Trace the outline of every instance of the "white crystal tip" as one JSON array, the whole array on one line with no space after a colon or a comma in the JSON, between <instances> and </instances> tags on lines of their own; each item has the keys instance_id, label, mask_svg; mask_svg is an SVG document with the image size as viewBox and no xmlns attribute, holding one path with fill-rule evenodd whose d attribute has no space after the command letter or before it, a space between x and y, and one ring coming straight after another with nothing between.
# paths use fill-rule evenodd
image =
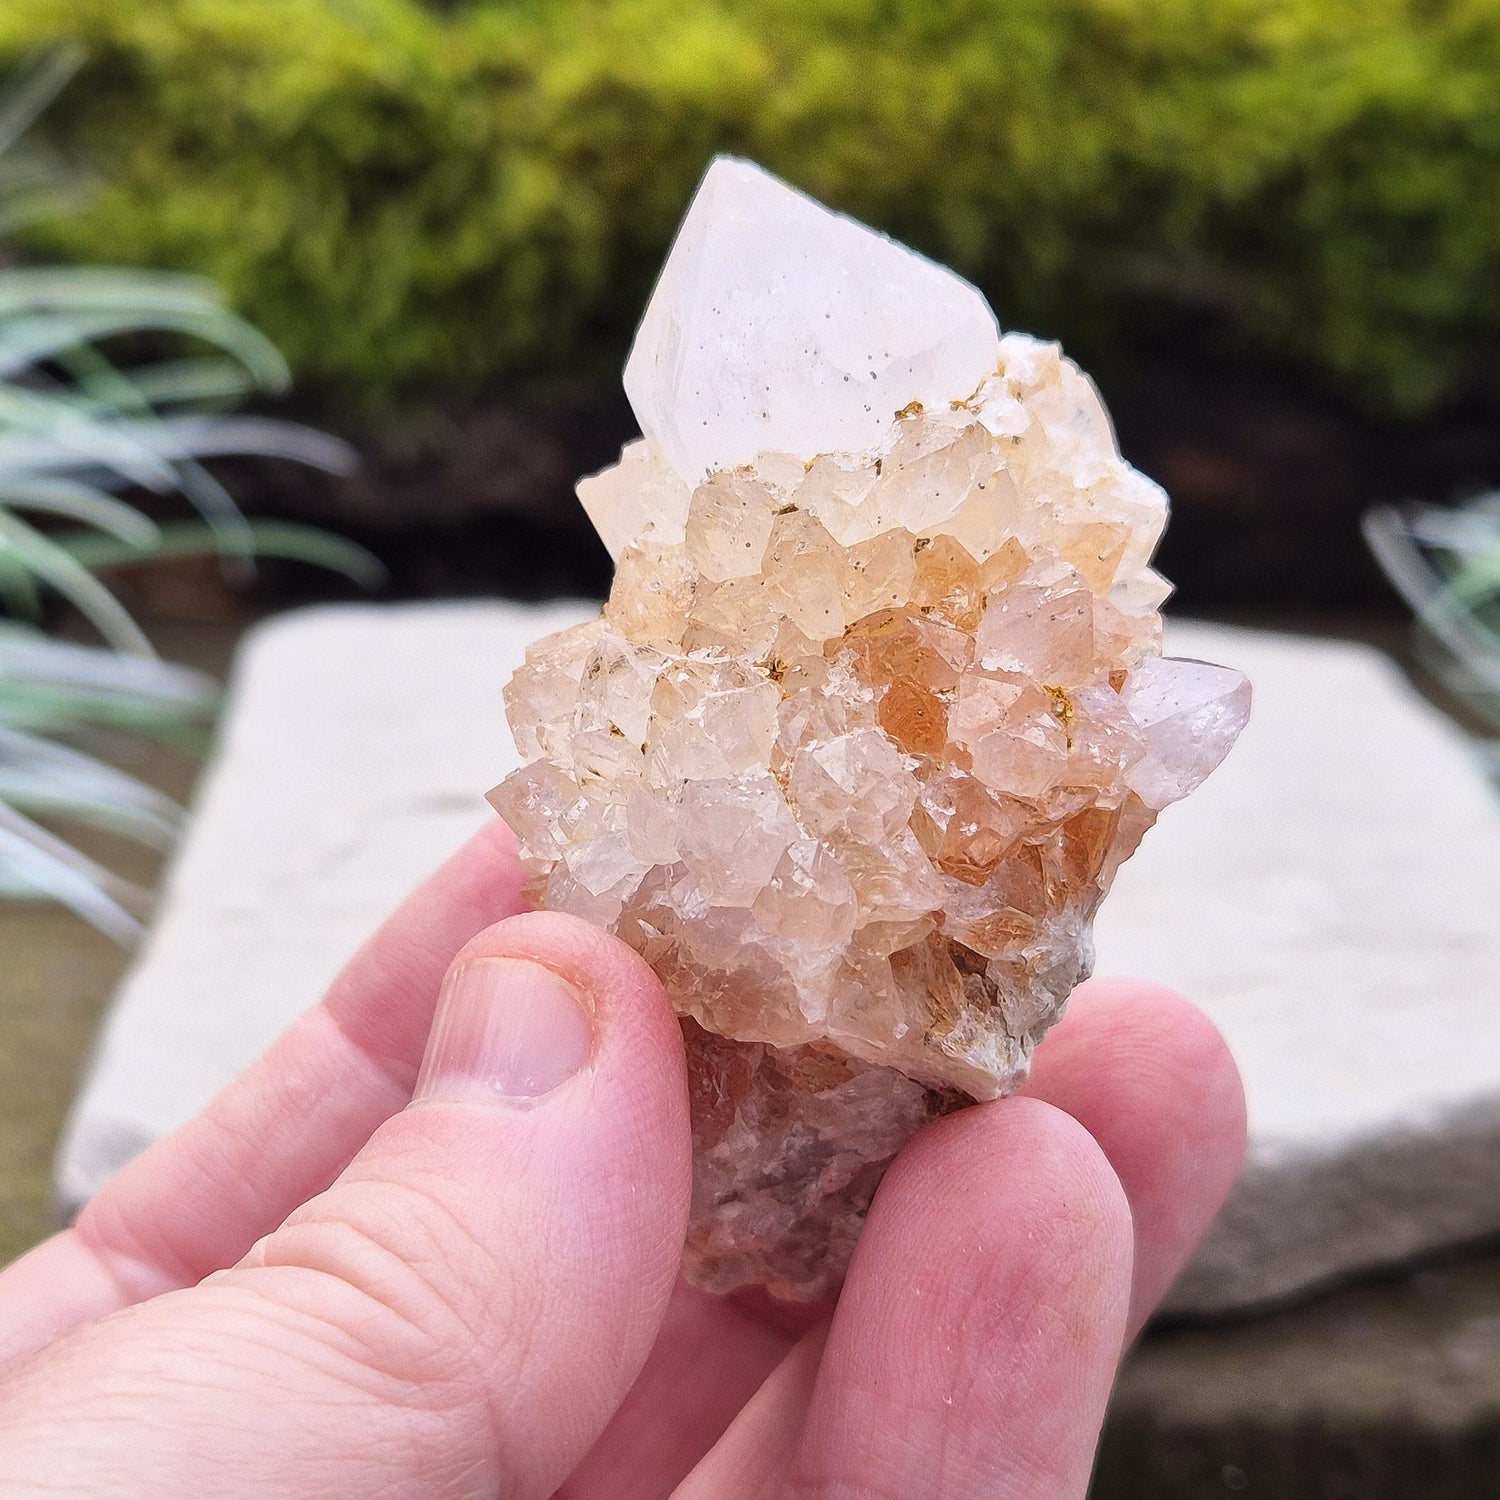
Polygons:
<instances>
[{"instance_id":1,"label":"white crystal tip","mask_svg":"<svg viewBox=\"0 0 1500 1500\"><path fill-rule=\"evenodd\" d=\"M881 442L896 413L915 401L932 408L969 396L998 361L999 329L983 295L956 274L849 217L833 212L750 162L721 156L711 164L690 205L638 330L625 370L624 387L643 430L687 484L775 451L806 460L827 452L864 452Z\"/></svg>"}]
</instances>

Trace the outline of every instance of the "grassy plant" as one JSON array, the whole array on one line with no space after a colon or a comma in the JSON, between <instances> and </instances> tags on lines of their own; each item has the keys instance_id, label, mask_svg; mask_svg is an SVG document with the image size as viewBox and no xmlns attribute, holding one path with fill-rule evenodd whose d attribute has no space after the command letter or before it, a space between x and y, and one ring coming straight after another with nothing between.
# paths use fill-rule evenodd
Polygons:
<instances>
[{"instance_id":1,"label":"grassy plant","mask_svg":"<svg viewBox=\"0 0 1500 1500\"><path fill-rule=\"evenodd\" d=\"M274 346L228 311L212 286L194 278L145 272L0 266L0 895L61 900L118 941L136 936L151 897L77 850L56 828L84 824L165 849L180 826L181 810L157 792L81 748L101 730L182 742L201 738L215 706L216 686L200 674L159 660L141 629L97 575L98 568L210 548L242 562L265 550L305 558L370 582L377 566L360 550L300 527L258 527L244 519L203 461L224 454L265 453L339 471L351 461L343 444L293 424L229 414L234 402L252 391L284 389L288 372ZM45 156L23 150L24 129L69 76L75 60L52 53L27 69L0 99L0 226L58 198L62 181ZM198 352L122 367L105 349L144 334ZM130 501L139 494L182 497L197 512L197 522L161 527ZM46 628L61 604L74 608L101 639L97 646L55 639Z\"/></svg>"},{"instance_id":2,"label":"grassy plant","mask_svg":"<svg viewBox=\"0 0 1500 1500\"><path fill-rule=\"evenodd\" d=\"M1416 613L1415 642L1419 657L1440 683L1480 721L1500 736L1500 493L1492 493L1456 509L1433 506L1378 507L1365 516L1365 536L1385 572Z\"/></svg>"}]
</instances>

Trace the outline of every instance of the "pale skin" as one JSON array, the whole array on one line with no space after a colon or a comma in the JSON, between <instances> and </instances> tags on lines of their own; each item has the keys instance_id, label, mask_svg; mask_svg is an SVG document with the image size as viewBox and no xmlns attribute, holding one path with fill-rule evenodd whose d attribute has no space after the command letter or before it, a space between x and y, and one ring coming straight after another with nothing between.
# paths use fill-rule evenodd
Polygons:
<instances>
[{"instance_id":1,"label":"pale skin","mask_svg":"<svg viewBox=\"0 0 1500 1500\"><path fill-rule=\"evenodd\" d=\"M1213 1027L1187 1002L1140 982L1092 981L1077 993L1021 1096L969 1109L930 1126L902 1152L883 1183L837 1304L799 1309L751 1297L719 1300L677 1282L691 1180L683 1048L671 1009L649 969L619 942L566 916L523 913L510 838L499 825L462 849L357 955L323 1001L206 1112L122 1171L76 1222L0 1275L0 1497L487 1497L592 1500L1082 1500L1120 1354L1172 1282L1225 1198L1243 1151L1244 1109L1237 1073ZM587 1018L541 1059L521 1056L543 1033L540 1019L506 1031L500 1061L462 1045L419 1073L444 977L456 960L486 977L493 1014L551 1015L534 995L562 981ZM524 1099L483 1074L490 1063L510 1080L531 1069Z\"/></svg>"}]
</instances>

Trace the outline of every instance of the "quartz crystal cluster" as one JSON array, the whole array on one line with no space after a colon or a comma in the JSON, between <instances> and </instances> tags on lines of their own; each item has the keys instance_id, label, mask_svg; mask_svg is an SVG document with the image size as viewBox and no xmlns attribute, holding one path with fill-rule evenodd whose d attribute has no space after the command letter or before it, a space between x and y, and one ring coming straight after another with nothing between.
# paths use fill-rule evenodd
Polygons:
<instances>
[{"instance_id":1,"label":"quartz crystal cluster","mask_svg":"<svg viewBox=\"0 0 1500 1500\"><path fill-rule=\"evenodd\" d=\"M637 338L625 382L646 436L578 491L617 565L602 617L537 643L508 689L507 709L525 763L492 796L515 830L534 901L608 926L649 960L683 1019L691 1067L696 1176L687 1270L710 1288L763 1282L781 1296L818 1296L840 1278L884 1166L928 1118L1016 1087L1039 1040L1091 963L1091 920L1115 873L1163 808L1190 792L1225 755L1248 714L1249 687L1236 672L1159 655L1163 581L1149 563L1168 511L1162 491L1123 462L1095 388L1053 345L999 331L980 295L950 272L819 206L749 165L725 159L712 167L685 222Z\"/></svg>"}]
</instances>

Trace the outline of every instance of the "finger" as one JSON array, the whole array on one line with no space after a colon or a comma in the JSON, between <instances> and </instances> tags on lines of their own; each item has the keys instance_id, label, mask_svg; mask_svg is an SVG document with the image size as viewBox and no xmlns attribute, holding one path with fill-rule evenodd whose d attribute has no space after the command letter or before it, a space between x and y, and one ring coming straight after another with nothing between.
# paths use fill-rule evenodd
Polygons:
<instances>
[{"instance_id":1,"label":"finger","mask_svg":"<svg viewBox=\"0 0 1500 1500\"><path fill-rule=\"evenodd\" d=\"M643 962L620 942L572 918L533 913L494 927L464 948L449 976L413 1104L383 1124L332 1187L293 1214L233 1269L73 1333L13 1373L0 1409L0 1447L21 1493L30 1479L70 1493L94 1493L106 1475L113 1493L437 1496L503 1493L510 1500L544 1500L581 1458L633 1382L657 1333L682 1250L691 1180L686 1078L679 1027L659 984ZM142 1431L170 1433L168 1442L142 1442Z\"/></svg>"},{"instance_id":2,"label":"finger","mask_svg":"<svg viewBox=\"0 0 1500 1500\"><path fill-rule=\"evenodd\" d=\"M869 1494L915 1500L970 1500L1004 1494L1008 1500L1081 1500L1123 1340L1130 1296L1130 1211L1118 1180L1092 1137L1068 1115L1038 1100L1021 1098L977 1106L928 1126L897 1159L879 1190L834 1317L787 1490L802 1500Z\"/></svg>"},{"instance_id":3,"label":"finger","mask_svg":"<svg viewBox=\"0 0 1500 1500\"><path fill-rule=\"evenodd\" d=\"M1174 1279L1220 1208L1237 1172L1244 1145L1245 1109L1238 1073L1221 1037L1200 1010L1170 992L1137 981L1097 980L1080 988L1071 999L1068 1014L1038 1051L1032 1077L1024 1092L1064 1109L1088 1129L1105 1152L1129 1199L1135 1236L1130 1334L1134 1335ZM743 1452L750 1430L767 1453L784 1454L793 1448L801 1431L805 1402L792 1393L787 1372L777 1369L778 1401L758 1400L755 1412L736 1419L721 1445L692 1477L706 1495L744 1467Z\"/></svg>"},{"instance_id":4,"label":"finger","mask_svg":"<svg viewBox=\"0 0 1500 1500\"><path fill-rule=\"evenodd\" d=\"M1238 1172L1245 1146L1245 1102L1238 1071L1223 1039L1201 1011L1174 993L1136 980L1094 980L1081 987L1070 1000L1068 1014L1039 1047L1026 1093L1055 1105L1077 1119L1100 1144L1126 1191L1135 1224L1135 1253L1130 1335L1134 1336L1169 1289L1223 1205Z\"/></svg>"},{"instance_id":5,"label":"finger","mask_svg":"<svg viewBox=\"0 0 1500 1500\"><path fill-rule=\"evenodd\" d=\"M796 1336L741 1301L704 1292L682 1283L676 1289L657 1342L637 1382L593 1448L558 1493L557 1500L664 1500L716 1441L792 1347Z\"/></svg>"},{"instance_id":6,"label":"finger","mask_svg":"<svg viewBox=\"0 0 1500 1500\"><path fill-rule=\"evenodd\" d=\"M1244 1147L1244 1100L1236 1068L1221 1037L1199 1010L1170 992L1136 981L1094 980L1074 993L1067 1016L1040 1047L1027 1093L1054 1103L1080 1121L1099 1141L1127 1192L1137 1233L1130 1333L1137 1332L1206 1231L1233 1182ZM743 1306L708 1298L694 1302L688 1314L671 1319L641 1381L566 1491L566 1500L608 1500L665 1495L733 1421L732 1436L739 1432L738 1410L792 1348L794 1334L770 1335L759 1325L748 1335ZM786 1451L800 1433L802 1410L787 1402L788 1425L772 1445ZM726 1473L718 1454L706 1472ZM764 1410L756 1431L766 1431Z\"/></svg>"},{"instance_id":7,"label":"finger","mask_svg":"<svg viewBox=\"0 0 1500 1500\"><path fill-rule=\"evenodd\" d=\"M720 1500L731 1495L737 1500L757 1500L779 1493L796 1451L796 1441L817 1380L819 1366L829 1333L831 1319L825 1318L808 1331L785 1356L744 1406L720 1440L671 1494L673 1500Z\"/></svg>"},{"instance_id":8,"label":"finger","mask_svg":"<svg viewBox=\"0 0 1500 1500\"><path fill-rule=\"evenodd\" d=\"M1136 1230L1130 1334L1137 1332L1201 1239L1232 1185L1244 1145L1244 1100L1237 1070L1220 1035L1200 1011L1169 991L1132 980L1094 980L1074 993L1067 1016L1040 1047L1028 1092L1069 1112L1097 1138L1127 1193ZM643 1500L672 1493L673 1485L728 1430L724 1445L693 1477L705 1491L744 1470L743 1453L764 1442L768 1452L785 1455L797 1442L806 1402L789 1395L788 1376L778 1366L792 1346L793 1332L777 1337L758 1324L746 1329L744 1304L701 1297L669 1323L640 1383L565 1492L566 1500ZM754 1416L738 1414L756 1386L774 1371L780 1401L757 1400ZM770 1436L776 1412L784 1419L784 1430Z\"/></svg>"},{"instance_id":9,"label":"finger","mask_svg":"<svg viewBox=\"0 0 1500 1500\"><path fill-rule=\"evenodd\" d=\"M520 910L519 880L510 833L498 819L470 842L408 900L345 968L322 1003L298 1021L256 1065L197 1117L120 1171L85 1209L72 1229L53 1237L0 1274L0 1369L69 1328L166 1290L191 1284L234 1261L296 1206L328 1186L378 1124L409 1098L443 973L463 943L492 922Z\"/></svg>"}]
</instances>

